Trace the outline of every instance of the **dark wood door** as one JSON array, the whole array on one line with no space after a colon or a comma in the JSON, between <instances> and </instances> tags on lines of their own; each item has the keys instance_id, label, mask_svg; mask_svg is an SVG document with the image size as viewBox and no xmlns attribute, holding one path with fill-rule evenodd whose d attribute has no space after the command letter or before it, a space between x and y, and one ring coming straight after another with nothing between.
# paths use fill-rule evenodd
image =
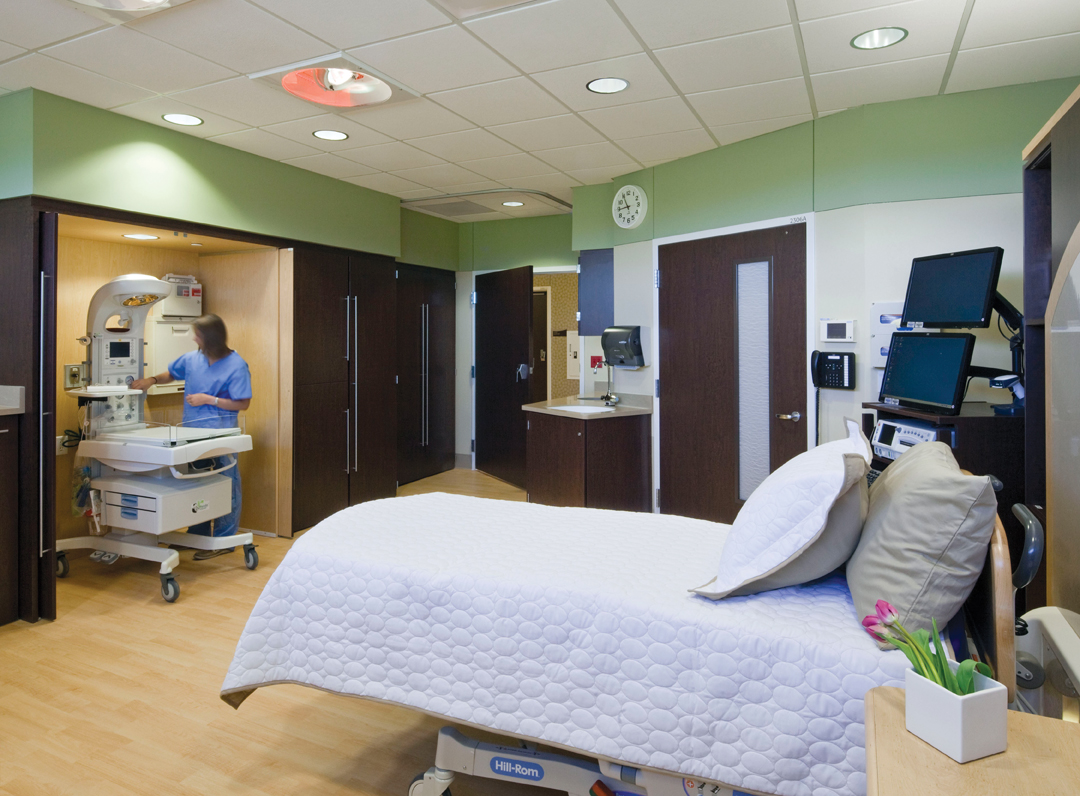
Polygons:
<instances>
[{"instance_id":1,"label":"dark wood door","mask_svg":"<svg viewBox=\"0 0 1080 796\"><path fill-rule=\"evenodd\" d=\"M525 487L526 441L526 418L521 406L530 401L528 372L533 284L532 267L526 267L478 275L475 280L476 304L474 316L475 340L475 398L476 468L519 487Z\"/></svg>"},{"instance_id":2,"label":"dark wood door","mask_svg":"<svg viewBox=\"0 0 1080 796\"><path fill-rule=\"evenodd\" d=\"M19 514L18 505L19 481L18 416L0 416L0 626L14 621L18 618L18 586Z\"/></svg>"},{"instance_id":3,"label":"dark wood door","mask_svg":"<svg viewBox=\"0 0 1080 796\"><path fill-rule=\"evenodd\" d=\"M349 506L349 483L352 455L348 413L349 385L343 381L329 384L297 385L294 394L293 509L293 533L309 528L325 518Z\"/></svg>"},{"instance_id":4,"label":"dark wood door","mask_svg":"<svg viewBox=\"0 0 1080 796\"><path fill-rule=\"evenodd\" d=\"M350 381L349 356L352 337L350 319L352 310L349 283L349 256L343 253L313 248L297 247L294 252L294 381L296 385L324 384Z\"/></svg>"},{"instance_id":5,"label":"dark wood door","mask_svg":"<svg viewBox=\"0 0 1080 796\"><path fill-rule=\"evenodd\" d=\"M530 348L531 352L530 367L530 402L539 402L548 400L548 375L549 345L547 325L549 293L541 291L533 292L532 324Z\"/></svg>"},{"instance_id":6,"label":"dark wood door","mask_svg":"<svg viewBox=\"0 0 1080 796\"><path fill-rule=\"evenodd\" d=\"M428 384L427 397L428 414L425 453L429 476L452 469L455 464L456 400L456 273L438 269L427 269Z\"/></svg>"},{"instance_id":7,"label":"dark wood door","mask_svg":"<svg viewBox=\"0 0 1080 796\"><path fill-rule=\"evenodd\" d=\"M586 421L570 417L563 418L541 413L526 412L527 424L527 489L529 502L553 506L586 507Z\"/></svg>"},{"instance_id":8,"label":"dark wood door","mask_svg":"<svg viewBox=\"0 0 1080 796\"><path fill-rule=\"evenodd\" d=\"M399 264L397 282L397 379L397 481L403 485L427 476L424 447L427 420L426 405L427 400L425 368L426 340L426 307L427 289L423 270L416 266Z\"/></svg>"},{"instance_id":9,"label":"dark wood door","mask_svg":"<svg viewBox=\"0 0 1080 796\"><path fill-rule=\"evenodd\" d=\"M349 505L369 500L395 496L397 481L397 386L395 382L398 367L396 341L396 264L391 258L375 255L359 254L350 256L350 289L352 296L351 318L353 327L353 339L351 345L351 399L352 470L349 480Z\"/></svg>"},{"instance_id":10,"label":"dark wood door","mask_svg":"<svg viewBox=\"0 0 1080 796\"><path fill-rule=\"evenodd\" d=\"M806 295L805 224L787 226L666 245L659 249L660 286L659 299L661 376L660 409L660 511L720 522L732 522L743 502L740 498L739 413L738 265L764 262L768 264L769 471L806 449ZM799 412L802 422L777 419L776 414L790 415Z\"/></svg>"}]
</instances>

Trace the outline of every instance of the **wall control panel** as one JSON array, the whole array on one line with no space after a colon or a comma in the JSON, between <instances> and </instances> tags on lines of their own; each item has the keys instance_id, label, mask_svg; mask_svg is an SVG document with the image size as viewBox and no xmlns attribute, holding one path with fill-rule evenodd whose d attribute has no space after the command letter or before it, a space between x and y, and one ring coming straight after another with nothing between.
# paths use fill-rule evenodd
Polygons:
<instances>
[{"instance_id":1,"label":"wall control panel","mask_svg":"<svg viewBox=\"0 0 1080 796\"><path fill-rule=\"evenodd\" d=\"M841 389L856 390L855 367L855 354L851 352L824 352L816 351L812 353L811 369L814 386L823 389Z\"/></svg>"}]
</instances>

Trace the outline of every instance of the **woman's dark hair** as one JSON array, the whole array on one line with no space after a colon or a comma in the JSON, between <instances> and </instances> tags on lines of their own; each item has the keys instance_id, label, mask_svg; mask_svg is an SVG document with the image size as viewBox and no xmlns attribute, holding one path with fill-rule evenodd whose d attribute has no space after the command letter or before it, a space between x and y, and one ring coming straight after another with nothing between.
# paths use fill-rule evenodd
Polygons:
<instances>
[{"instance_id":1,"label":"woman's dark hair","mask_svg":"<svg viewBox=\"0 0 1080 796\"><path fill-rule=\"evenodd\" d=\"M193 328L199 332L203 342L202 349L208 357L216 360L227 356L230 352L227 343L227 331L223 320L215 314L208 314L200 317L193 322Z\"/></svg>"}]
</instances>

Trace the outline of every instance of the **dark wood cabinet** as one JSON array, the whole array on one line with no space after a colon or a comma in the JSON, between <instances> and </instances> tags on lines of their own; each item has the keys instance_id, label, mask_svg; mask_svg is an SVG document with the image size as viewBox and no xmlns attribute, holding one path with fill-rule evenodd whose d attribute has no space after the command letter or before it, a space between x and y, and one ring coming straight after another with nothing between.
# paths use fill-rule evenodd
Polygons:
<instances>
[{"instance_id":1,"label":"dark wood cabinet","mask_svg":"<svg viewBox=\"0 0 1080 796\"><path fill-rule=\"evenodd\" d=\"M404 484L454 468L455 398L455 297L456 275L448 271L399 263L397 283L397 359L398 363L397 416L397 481Z\"/></svg>"},{"instance_id":2,"label":"dark wood cabinet","mask_svg":"<svg viewBox=\"0 0 1080 796\"><path fill-rule=\"evenodd\" d=\"M348 254L318 249L296 248L294 252L294 382L297 386L324 383L343 383L349 380L348 357L350 341L349 320L351 311L349 259Z\"/></svg>"},{"instance_id":3,"label":"dark wood cabinet","mask_svg":"<svg viewBox=\"0 0 1080 796\"><path fill-rule=\"evenodd\" d=\"M569 415L565 417L527 410L527 429L526 482L529 502L549 505L646 512L651 511L651 456L650 415L644 414L583 420Z\"/></svg>"},{"instance_id":4,"label":"dark wood cabinet","mask_svg":"<svg viewBox=\"0 0 1080 796\"><path fill-rule=\"evenodd\" d=\"M345 381L326 384L297 385L294 392L293 492L292 527L294 532L309 528L328 516L347 507L349 502L351 459L351 441L347 432L349 387Z\"/></svg>"},{"instance_id":5,"label":"dark wood cabinet","mask_svg":"<svg viewBox=\"0 0 1080 796\"><path fill-rule=\"evenodd\" d=\"M18 415L0 416L0 626L14 621L18 618L18 584L19 512L18 502L19 486Z\"/></svg>"}]
</instances>

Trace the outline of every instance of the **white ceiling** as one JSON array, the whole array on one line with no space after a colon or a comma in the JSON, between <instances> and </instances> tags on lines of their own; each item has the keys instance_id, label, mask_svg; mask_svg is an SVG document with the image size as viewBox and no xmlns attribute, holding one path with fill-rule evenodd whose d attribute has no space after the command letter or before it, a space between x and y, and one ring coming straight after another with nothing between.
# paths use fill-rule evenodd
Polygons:
<instances>
[{"instance_id":1,"label":"white ceiling","mask_svg":"<svg viewBox=\"0 0 1080 796\"><path fill-rule=\"evenodd\" d=\"M110 24L64 0L0 0L0 94L30 86L407 199L503 188L542 191L569 202L573 186L593 183L863 104L1080 75L1080 0L619 0L190 0L120 25ZM402 103L339 113L292 97L256 74L341 52L421 96ZM503 208L501 195L481 195L476 213L452 216L465 221L566 212L557 204L523 192L524 208ZM908 28L909 38L894 47L868 53L849 47L853 36L881 25ZM623 76L631 87L618 95L600 96L584 89L588 79ZM167 112L191 113L206 120L199 128L177 128L160 119ZM321 128L349 133L343 142L321 141L310 134ZM470 206L448 203L459 214Z\"/></svg>"}]
</instances>

